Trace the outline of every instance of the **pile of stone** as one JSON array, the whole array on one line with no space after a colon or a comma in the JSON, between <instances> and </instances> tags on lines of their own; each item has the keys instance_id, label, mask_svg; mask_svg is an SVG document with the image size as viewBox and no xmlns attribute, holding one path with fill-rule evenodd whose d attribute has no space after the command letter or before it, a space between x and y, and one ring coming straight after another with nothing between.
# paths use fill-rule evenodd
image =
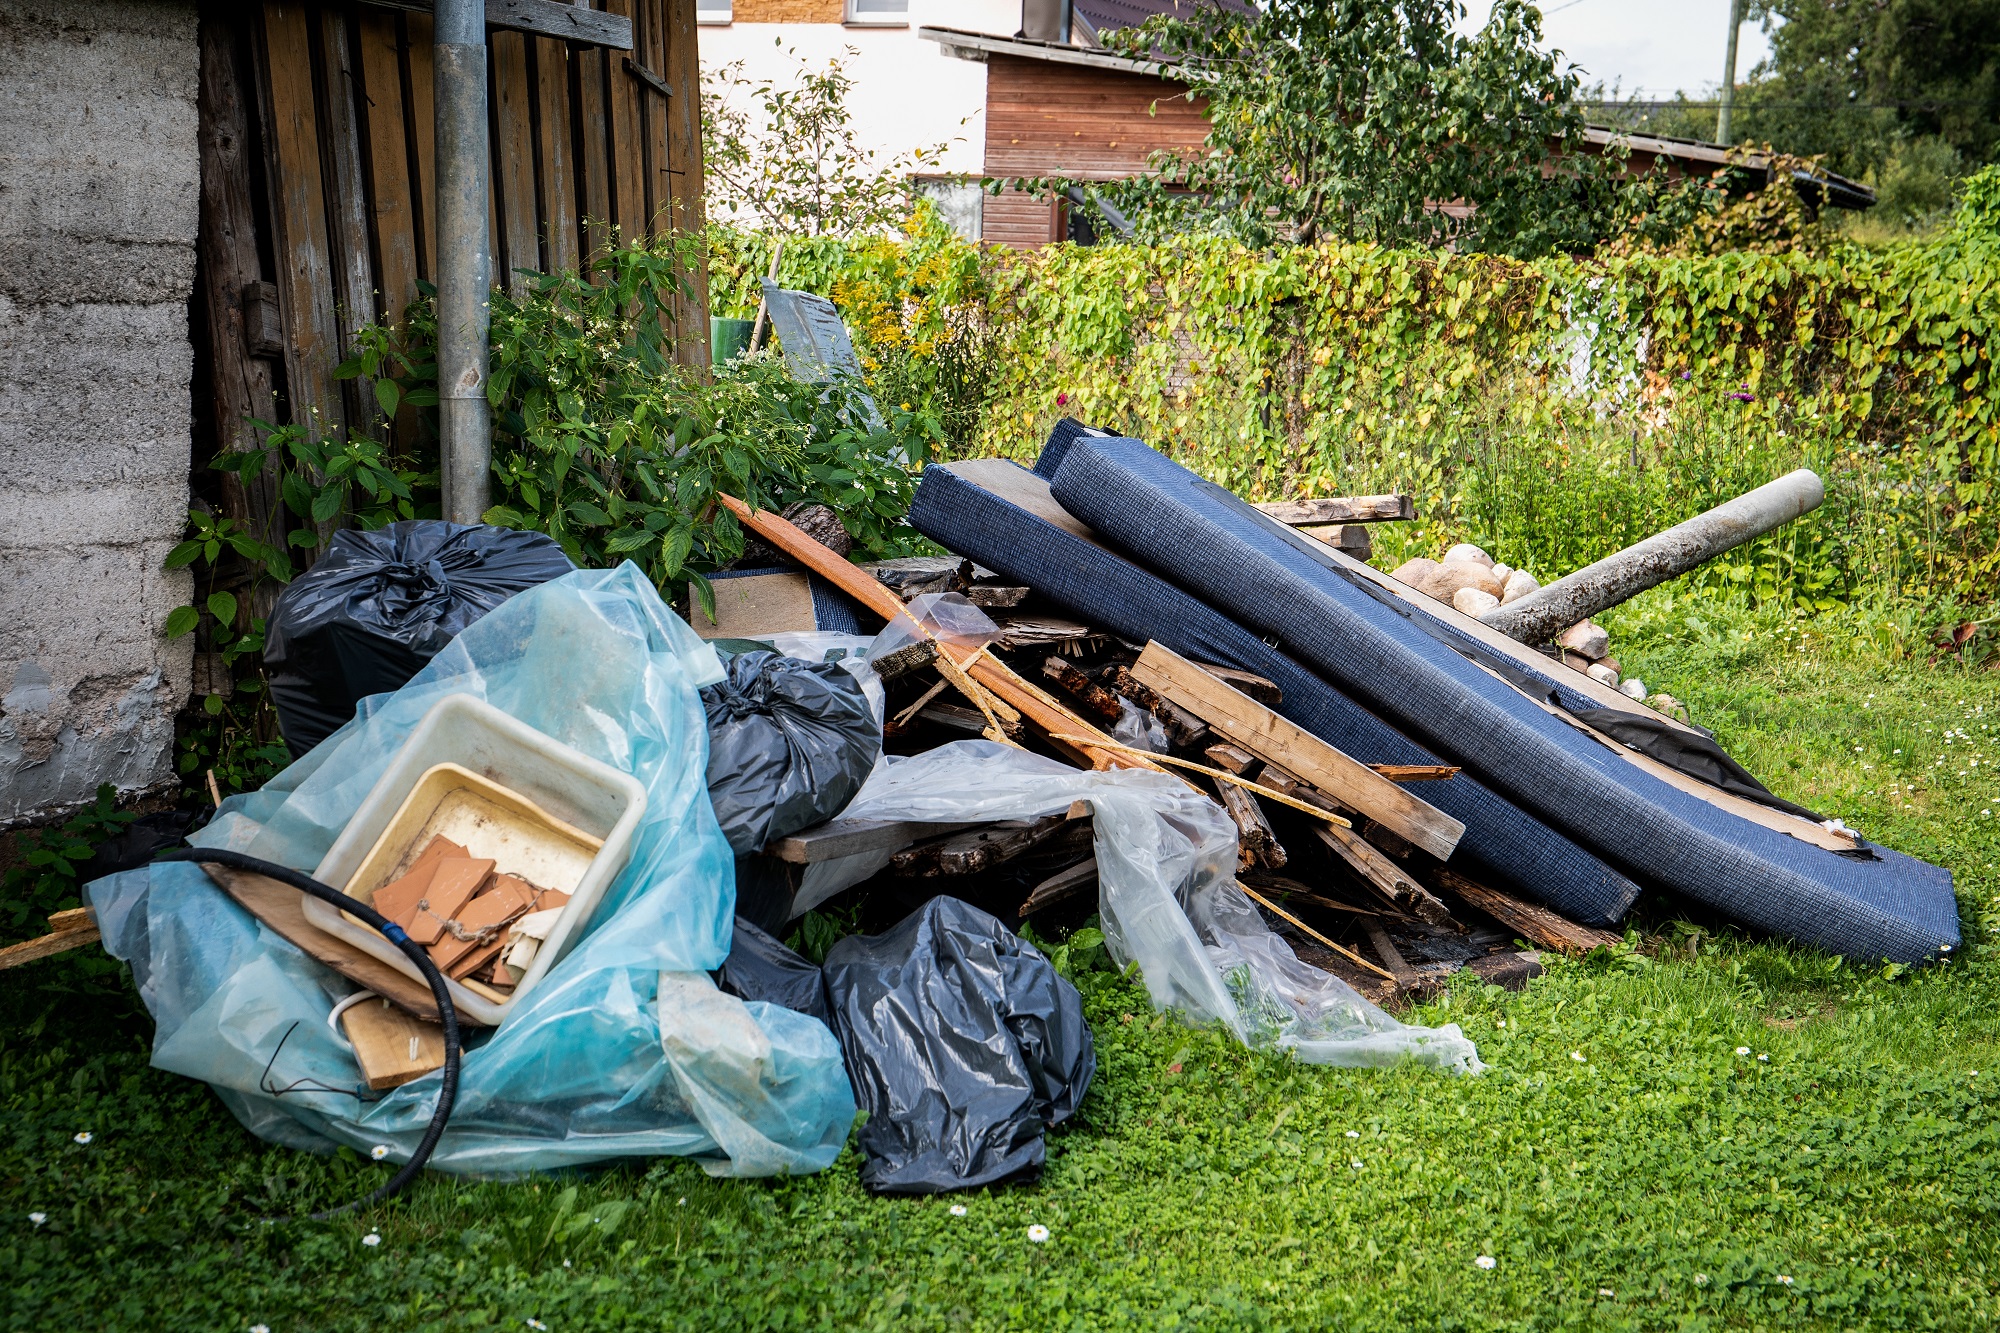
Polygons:
<instances>
[{"instance_id":1,"label":"pile of stone","mask_svg":"<svg viewBox=\"0 0 2000 1333\"><path fill-rule=\"evenodd\" d=\"M1477 545L1463 542L1449 549L1440 562L1421 557L1408 561L1393 572L1393 577L1475 619L1540 589L1540 584L1530 573L1497 562ZM1588 619L1565 630L1556 640L1553 653L1561 662L1634 700L1648 701L1648 693L1642 679L1622 677L1619 662L1610 656L1608 632Z\"/></svg>"}]
</instances>

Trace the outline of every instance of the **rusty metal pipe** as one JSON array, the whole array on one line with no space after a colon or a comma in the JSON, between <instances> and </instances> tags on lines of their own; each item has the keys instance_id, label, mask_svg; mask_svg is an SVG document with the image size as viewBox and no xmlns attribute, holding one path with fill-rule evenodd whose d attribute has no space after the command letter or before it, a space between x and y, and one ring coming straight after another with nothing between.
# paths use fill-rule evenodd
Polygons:
<instances>
[{"instance_id":1,"label":"rusty metal pipe","mask_svg":"<svg viewBox=\"0 0 2000 1333\"><path fill-rule=\"evenodd\" d=\"M1800 469L1766 484L1487 613L1481 621L1530 646L1549 641L1566 628L1621 603L1646 590L1692 570L1713 557L1764 534L1819 506L1825 496L1821 479L1809 469Z\"/></svg>"}]
</instances>

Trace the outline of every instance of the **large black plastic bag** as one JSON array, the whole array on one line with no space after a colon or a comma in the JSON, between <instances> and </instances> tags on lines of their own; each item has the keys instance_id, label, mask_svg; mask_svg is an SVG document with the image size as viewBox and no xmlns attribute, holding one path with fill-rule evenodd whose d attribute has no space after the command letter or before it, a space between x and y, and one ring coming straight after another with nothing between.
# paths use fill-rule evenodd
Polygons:
<instances>
[{"instance_id":1,"label":"large black plastic bag","mask_svg":"<svg viewBox=\"0 0 2000 1333\"><path fill-rule=\"evenodd\" d=\"M1081 1103L1095 1071L1094 1044L1076 991L1043 956L987 913L954 898L939 896L882 936L843 938L829 951L823 971L835 1024L857 1100L869 1117L859 1136L866 1159L859 1174L865 1187L877 1193L932 1193L1038 1176L1044 1161L1043 1132L1066 1121Z\"/></svg>"},{"instance_id":2,"label":"large black plastic bag","mask_svg":"<svg viewBox=\"0 0 2000 1333\"><path fill-rule=\"evenodd\" d=\"M746 1001L763 1001L807 1015L832 1026L821 969L756 925L739 917L735 922L731 951L714 978L719 989Z\"/></svg>"},{"instance_id":3,"label":"large black plastic bag","mask_svg":"<svg viewBox=\"0 0 2000 1333\"><path fill-rule=\"evenodd\" d=\"M462 630L518 593L574 571L574 566L554 540L543 533L415 519L370 532L337 531L326 554L282 592L268 622L264 657L283 736L296 759L352 718L359 698L400 689Z\"/></svg>"},{"instance_id":4,"label":"large black plastic bag","mask_svg":"<svg viewBox=\"0 0 2000 1333\"><path fill-rule=\"evenodd\" d=\"M881 752L881 729L858 679L837 663L811 663L764 650L735 655L726 662L727 679L700 691L707 715L710 746L708 789L720 826L739 857L762 849L768 842L825 821L848 803L872 771Z\"/></svg>"}]
</instances>

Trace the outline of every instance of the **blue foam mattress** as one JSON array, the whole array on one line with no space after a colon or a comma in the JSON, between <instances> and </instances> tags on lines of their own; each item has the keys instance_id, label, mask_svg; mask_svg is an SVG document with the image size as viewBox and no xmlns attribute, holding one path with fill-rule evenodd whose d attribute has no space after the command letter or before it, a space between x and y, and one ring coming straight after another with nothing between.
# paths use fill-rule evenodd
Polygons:
<instances>
[{"instance_id":1,"label":"blue foam mattress","mask_svg":"<svg viewBox=\"0 0 2000 1333\"><path fill-rule=\"evenodd\" d=\"M909 517L916 529L952 550L1027 586L1092 622L1136 642L1154 639L1190 658L1253 672L1272 680L1282 692L1281 714L1363 763L1432 764L1444 762L1243 627L1098 543L1072 518L1055 512L1043 481L1014 465L986 462L980 467L1009 469L1012 484L997 488L1031 504L1039 498L1041 514L942 466L926 469ZM1472 876L1591 924L1610 924L1620 917L1639 891L1631 880L1467 776L1417 787L1421 797L1466 825L1451 863Z\"/></svg>"},{"instance_id":2,"label":"blue foam mattress","mask_svg":"<svg viewBox=\"0 0 2000 1333\"><path fill-rule=\"evenodd\" d=\"M1762 825L1681 789L1626 760L1455 648L1438 619L1374 589L1244 502L1132 438L1082 437L1070 440L1050 485L1060 504L1104 537L1213 606L1228 607L1247 629L1273 637L1288 653L1490 787L1634 879L1683 893L1741 922L1860 959L1920 962L1960 939L1950 872L1883 848L1838 853Z\"/></svg>"}]
</instances>

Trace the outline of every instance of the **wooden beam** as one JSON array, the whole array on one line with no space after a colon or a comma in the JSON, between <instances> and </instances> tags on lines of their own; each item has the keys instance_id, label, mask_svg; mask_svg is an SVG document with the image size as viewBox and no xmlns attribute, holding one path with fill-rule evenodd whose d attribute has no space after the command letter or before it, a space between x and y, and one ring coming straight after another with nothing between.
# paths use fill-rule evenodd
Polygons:
<instances>
[{"instance_id":1,"label":"wooden beam","mask_svg":"<svg viewBox=\"0 0 2000 1333\"><path fill-rule=\"evenodd\" d=\"M1378 890L1393 904L1410 912L1427 923L1437 925L1451 920L1445 905L1380 851L1351 829L1321 824L1313 830L1320 841L1366 883Z\"/></svg>"},{"instance_id":2,"label":"wooden beam","mask_svg":"<svg viewBox=\"0 0 2000 1333\"><path fill-rule=\"evenodd\" d=\"M1414 516L1413 498L1406 495L1385 495L1325 498L1301 501L1282 501L1259 503L1255 508L1286 525L1299 526L1412 520Z\"/></svg>"},{"instance_id":3,"label":"wooden beam","mask_svg":"<svg viewBox=\"0 0 2000 1333\"><path fill-rule=\"evenodd\" d=\"M1204 753L1212 765L1238 776L1246 776L1260 761L1243 749L1225 742L1207 746Z\"/></svg>"},{"instance_id":4,"label":"wooden beam","mask_svg":"<svg viewBox=\"0 0 2000 1333\"><path fill-rule=\"evenodd\" d=\"M1239 872L1256 867L1272 870L1283 868L1287 862L1287 856L1257 799L1245 789L1228 782L1215 781L1214 785L1224 808L1239 830Z\"/></svg>"},{"instance_id":5,"label":"wooden beam","mask_svg":"<svg viewBox=\"0 0 2000 1333\"><path fill-rule=\"evenodd\" d=\"M1122 715L1123 711L1118 697L1086 676L1083 671L1060 656L1049 656L1044 663L1044 675L1083 705L1106 720L1115 723Z\"/></svg>"},{"instance_id":6,"label":"wooden beam","mask_svg":"<svg viewBox=\"0 0 2000 1333\"><path fill-rule=\"evenodd\" d=\"M1435 877L1439 888L1498 921L1536 944L1570 954L1587 953L1598 947L1611 947L1621 942L1621 937L1614 932L1580 925L1545 907L1529 903L1479 883L1454 870L1440 868Z\"/></svg>"},{"instance_id":7,"label":"wooden beam","mask_svg":"<svg viewBox=\"0 0 2000 1333\"><path fill-rule=\"evenodd\" d=\"M807 865L864 853L898 850L920 840L955 832L974 826L970 823L930 823L915 821L869 819L836 819L767 844L763 852L787 863Z\"/></svg>"},{"instance_id":8,"label":"wooden beam","mask_svg":"<svg viewBox=\"0 0 2000 1333\"><path fill-rule=\"evenodd\" d=\"M102 935L89 908L77 908L51 914L47 920L51 928L49 933L0 949L0 970L6 970L100 941Z\"/></svg>"},{"instance_id":9,"label":"wooden beam","mask_svg":"<svg viewBox=\"0 0 2000 1333\"><path fill-rule=\"evenodd\" d=\"M629 18L554 0L486 0L486 23L489 30L509 31L559 38L574 43L626 51L632 48L632 26ZM362 0L367 4L425 14L433 13L433 0Z\"/></svg>"},{"instance_id":10,"label":"wooden beam","mask_svg":"<svg viewBox=\"0 0 2000 1333\"><path fill-rule=\"evenodd\" d=\"M1100 870L1096 859L1092 856L1056 874L1036 885L1019 909L1017 915L1024 918L1056 902L1074 895L1097 881Z\"/></svg>"},{"instance_id":11,"label":"wooden beam","mask_svg":"<svg viewBox=\"0 0 2000 1333\"><path fill-rule=\"evenodd\" d=\"M1155 715L1161 722L1172 745L1177 748L1192 748L1205 742L1209 734L1208 728L1199 717L1177 706L1154 690L1136 680L1128 667L1119 665L1103 673L1103 681L1119 694Z\"/></svg>"},{"instance_id":12,"label":"wooden beam","mask_svg":"<svg viewBox=\"0 0 2000 1333\"><path fill-rule=\"evenodd\" d=\"M1067 813L1058 813L1035 820L1002 821L907 848L893 856L890 867L898 873L926 877L976 874L1018 856L1064 831L1070 822Z\"/></svg>"},{"instance_id":13,"label":"wooden beam","mask_svg":"<svg viewBox=\"0 0 2000 1333\"><path fill-rule=\"evenodd\" d=\"M751 531L797 563L822 576L884 621L908 614L902 601L867 571L845 560L769 510L754 511L735 497L723 493L717 498ZM980 655L968 672L970 677L1020 713L1022 717L1045 734L1082 736L1085 744L1058 743L1093 768L1130 767L1165 771L1145 759L1090 745L1089 740L1111 740L1108 736L988 655Z\"/></svg>"},{"instance_id":14,"label":"wooden beam","mask_svg":"<svg viewBox=\"0 0 2000 1333\"><path fill-rule=\"evenodd\" d=\"M1199 718L1232 743L1291 772L1344 807L1368 816L1442 861L1451 855L1464 831L1464 825L1193 664L1155 641L1147 645L1132 672L1136 679Z\"/></svg>"}]
</instances>

